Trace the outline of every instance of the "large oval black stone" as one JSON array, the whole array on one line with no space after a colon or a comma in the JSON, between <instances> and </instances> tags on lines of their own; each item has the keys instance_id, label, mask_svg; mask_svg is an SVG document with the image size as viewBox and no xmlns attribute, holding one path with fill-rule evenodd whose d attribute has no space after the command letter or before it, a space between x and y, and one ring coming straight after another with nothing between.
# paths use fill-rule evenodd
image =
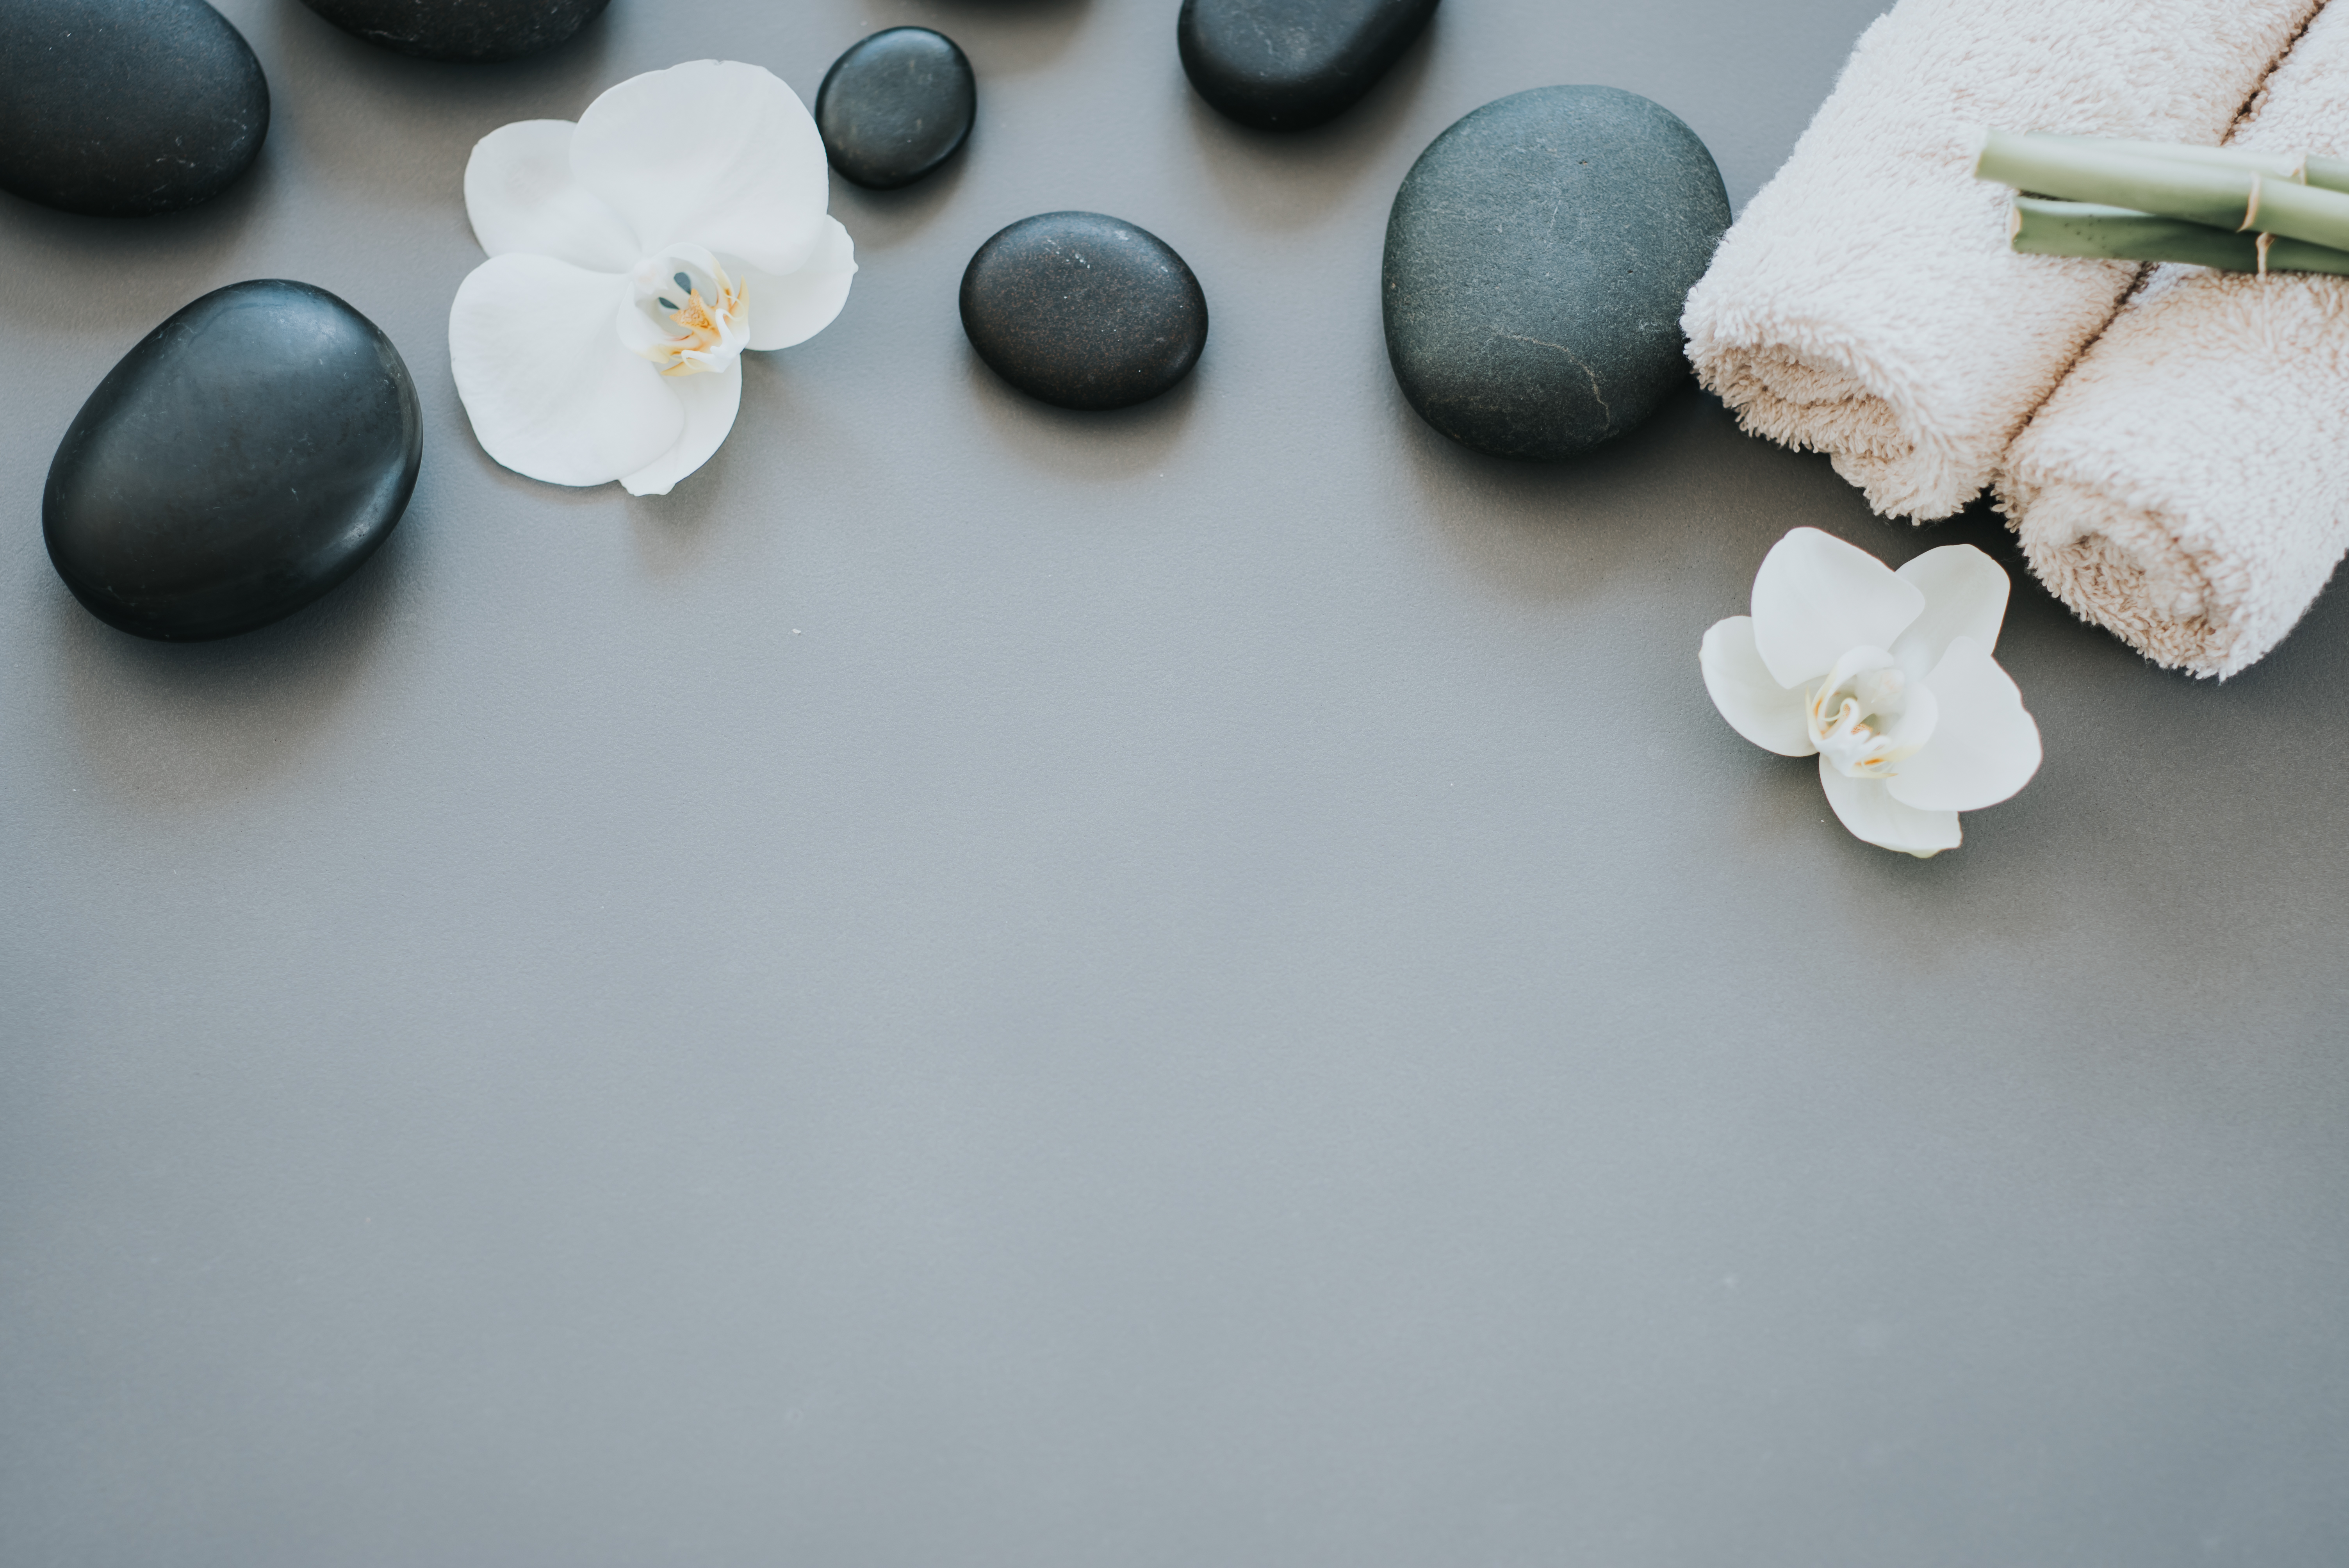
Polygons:
<instances>
[{"instance_id":1,"label":"large oval black stone","mask_svg":"<svg viewBox=\"0 0 2349 1568\"><path fill-rule=\"evenodd\" d=\"M813 115L833 167L851 181L874 190L905 186L939 166L962 145L974 122L976 104L975 77L967 57L950 39L930 29L902 26L874 34L845 51L825 75L817 95Z\"/></svg>"},{"instance_id":2,"label":"large oval black stone","mask_svg":"<svg viewBox=\"0 0 2349 1568\"><path fill-rule=\"evenodd\" d=\"M1475 110L1438 136L1412 168L1394 200L1385 242L1382 297L1386 338L1394 372L1409 402L1434 428L1464 445L1495 455L1547 460L1567 459L1640 424L1688 374L1679 322L1686 294L1704 271L1731 214L1712 156L1687 125L1651 100L1614 88L1558 86L1517 93Z\"/></svg>"},{"instance_id":3,"label":"large oval black stone","mask_svg":"<svg viewBox=\"0 0 2349 1568\"><path fill-rule=\"evenodd\" d=\"M1092 211L1061 211L1030 217L1003 229L978 249L968 267L960 289L960 314L968 337L982 359L1011 385L1046 402L1075 409L1101 410L1124 407L1155 397L1180 381L1194 366L1206 341L1207 314L1204 294L1190 269L1165 242L1133 224Z\"/></svg>"},{"instance_id":4,"label":"large oval black stone","mask_svg":"<svg viewBox=\"0 0 2349 1568\"><path fill-rule=\"evenodd\" d=\"M403 54L437 60L479 62L510 59L537 53L564 42L605 8L609 0L303 0L311 10L345 31Z\"/></svg>"},{"instance_id":5,"label":"large oval black stone","mask_svg":"<svg viewBox=\"0 0 2349 1568\"><path fill-rule=\"evenodd\" d=\"M0 187L29 200L78 213L135 217L177 211L210 199L240 177L255 159L267 131L270 105L265 77L249 45L227 20L202 0L0 0Z\"/></svg>"},{"instance_id":6,"label":"large oval black stone","mask_svg":"<svg viewBox=\"0 0 2349 1568\"><path fill-rule=\"evenodd\" d=\"M69 426L50 468L43 501L44 533L52 562L69 588L97 615L125 631L170 641L233 635L278 619L325 593L357 569L397 523L413 490L421 454L421 420L417 391L395 346L373 324L334 295L304 283L267 280L232 284L199 298L155 329L109 372Z\"/></svg>"},{"instance_id":7,"label":"large oval black stone","mask_svg":"<svg viewBox=\"0 0 2349 1568\"><path fill-rule=\"evenodd\" d=\"M1299 129L1324 123L1359 100L1394 64L1433 16L1439 0L1185 0L1178 17L1177 42L1183 67L1200 96L1226 116L1263 129Z\"/></svg>"}]
</instances>

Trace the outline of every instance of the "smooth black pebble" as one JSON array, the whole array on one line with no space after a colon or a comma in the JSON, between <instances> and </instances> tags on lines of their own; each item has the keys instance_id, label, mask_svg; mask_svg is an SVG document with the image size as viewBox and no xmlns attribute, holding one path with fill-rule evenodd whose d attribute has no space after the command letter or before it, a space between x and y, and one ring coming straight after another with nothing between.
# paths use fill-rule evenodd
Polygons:
<instances>
[{"instance_id":1,"label":"smooth black pebble","mask_svg":"<svg viewBox=\"0 0 2349 1568\"><path fill-rule=\"evenodd\" d=\"M1731 216L1721 177L1704 144L1676 116L1644 97L1604 86L1558 86L1521 92L1476 109L1437 137L1409 171L1392 207L1383 260L1383 322L1392 368L1409 402L1436 429L1475 450L1546 461L1570 458L1642 422L1688 374L1680 320L1687 293L1703 273Z\"/></svg>"},{"instance_id":2,"label":"smooth black pebble","mask_svg":"<svg viewBox=\"0 0 2349 1568\"><path fill-rule=\"evenodd\" d=\"M1178 17L1177 42L1183 66L1196 91L1217 110L1238 122L1263 129L1299 129L1324 123L1355 103L1392 67L1433 15L1439 0L1185 0Z\"/></svg>"},{"instance_id":3,"label":"smooth black pebble","mask_svg":"<svg viewBox=\"0 0 2349 1568\"><path fill-rule=\"evenodd\" d=\"M403 54L435 60L467 62L506 60L534 54L564 43L605 9L608 0L303 0L308 8L342 30Z\"/></svg>"},{"instance_id":4,"label":"smooth black pebble","mask_svg":"<svg viewBox=\"0 0 2349 1568\"><path fill-rule=\"evenodd\" d=\"M107 375L72 421L51 464L42 504L45 537L53 563L74 594L98 616L128 632L169 641L222 637L266 624L316 599L355 572L399 521L417 479L422 444L419 397L401 356L381 331L337 297L306 284L266 279L231 284L195 300L150 333Z\"/></svg>"},{"instance_id":5,"label":"smooth black pebble","mask_svg":"<svg viewBox=\"0 0 2349 1568\"><path fill-rule=\"evenodd\" d=\"M1208 325L1205 294L1183 258L1155 235L1121 220L1092 212L1060 211L1027 218L999 232L978 250L965 272L959 298L962 325L979 356L1009 384L1044 401L1074 409L1104 410L1137 404L1164 393L1190 372L1204 347Z\"/></svg>"},{"instance_id":6,"label":"smooth black pebble","mask_svg":"<svg viewBox=\"0 0 2349 1568\"><path fill-rule=\"evenodd\" d=\"M858 185L885 191L904 186L932 171L960 148L973 126L976 108L976 79L967 57L948 37L929 29L904 26L881 31L854 45L836 60L823 78L815 100L814 118L833 168Z\"/></svg>"},{"instance_id":7,"label":"smooth black pebble","mask_svg":"<svg viewBox=\"0 0 2349 1568\"><path fill-rule=\"evenodd\" d=\"M0 0L0 187L29 200L69 211L103 216L143 216L182 210L215 196L244 172L260 150L269 123L269 93L260 65L239 31L202 0Z\"/></svg>"}]
</instances>

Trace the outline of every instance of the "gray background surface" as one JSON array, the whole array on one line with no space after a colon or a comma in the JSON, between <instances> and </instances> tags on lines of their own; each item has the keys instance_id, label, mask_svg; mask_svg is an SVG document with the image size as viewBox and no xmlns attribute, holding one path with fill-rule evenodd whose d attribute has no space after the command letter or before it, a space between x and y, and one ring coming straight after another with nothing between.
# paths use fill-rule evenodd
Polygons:
<instances>
[{"instance_id":1,"label":"gray background surface","mask_svg":"<svg viewBox=\"0 0 2349 1568\"><path fill-rule=\"evenodd\" d=\"M1385 207L1411 160L1453 119L1523 87L1605 81L1656 97L1706 138L1741 205L1784 157L1878 0L1454 1L1386 83L1340 123L1285 140L1231 128L1188 95L1166 0L623 1L572 46L512 67L434 67L371 50L285 0L223 0L270 72L276 119L253 177L207 211L107 222L0 205L0 1563L59 1564L1694 1565L2335 1563L2349 1560L2349 1052L2344 1048L2349 605L2336 591L2263 665L2221 687L2159 673L2022 583L2001 650L2047 738L2038 780L1930 863L1859 845L1830 818L1811 767L1745 745L1709 708L1694 650L1785 528L1817 524L1894 558L1958 539L2004 552L1994 518L1920 531L1877 521L1823 462L1747 439L1692 386L1646 428L1577 467L1513 467L1452 448L1408 411L1385 366L1375 299ZM834 191L864 265L843 318L806 347L755 360L732 440L668 499L558 490L501 471L472 443L446 371L445 308L478 256L460 200L469 145L510 119L572 116L620 77L713 54L767 64L803 92L862 34L908 20L950 31L981 72L981 124L958 164L902 194ZM85 614L47 566L36 518L47 460L81 398L149 326L206 288L269 274L326 285L390 332L424 391L428 455L408 520L361 577L293 622L219 645L144 645ZM1024 402L973 361L954 313L963 262L1006 222L1065 206L1109 210L1165 236L1204 280L1214 331L1195 378L1155 406L1086 418Z\"/></svg>"}]
</instances>

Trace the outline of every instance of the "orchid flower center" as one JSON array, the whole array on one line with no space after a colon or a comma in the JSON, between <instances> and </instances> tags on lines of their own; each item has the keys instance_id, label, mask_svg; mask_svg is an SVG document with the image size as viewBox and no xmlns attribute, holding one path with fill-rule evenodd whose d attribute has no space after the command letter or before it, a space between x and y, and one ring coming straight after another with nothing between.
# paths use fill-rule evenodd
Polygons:
<instances>
[{"instance_id":1,"label":"orchid flower center","mask_svg":"<svg viewBox=\"0 0 2349 1568\"><path fill-rule=\"evenodd\" d=\"M664 376L678 377L731 369L749 343L749 310L744 284L731 278L710 253L698 246L678 245L638 262L629 277L629 293L619 312L618 329L625 346L657 365Z\"/></svg>"},{"instance_id":2,"label":"orchid flower center","mask_svg":"<svg viewBox=\"0 0 2349 1568\"><path fill-rule=\"evenodd\" d=\"M1930 738L1938 718L1938 707L1929 689L1911 682L1889 652L1875 647L1855 647L1840 657L1822 686L1807 695L1806 717L1809 738L1821 754L1847 777L1887 779L1898 776L1898 764L1920 750Z\"/></svg>"}]
</instances>

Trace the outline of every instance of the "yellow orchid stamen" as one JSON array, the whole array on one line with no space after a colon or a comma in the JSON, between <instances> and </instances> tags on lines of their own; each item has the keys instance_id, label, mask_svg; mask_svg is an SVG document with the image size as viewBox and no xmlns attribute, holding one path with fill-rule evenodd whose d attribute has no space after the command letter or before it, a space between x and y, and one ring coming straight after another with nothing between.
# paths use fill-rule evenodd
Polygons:
<instances>
[{"instance_id":1,"label":"yellow orchid stamen","mask_svg":"<svg viewBox=\"0 0 2349 1568\"><path fill-rule=\"evenodd\" d=\"M680 335L647 348L645 355L659 366L663 376L681 377L723 366L710 363L712 356L734 347L747 331L747 289L731 279L721 269L715 272L717 300L707 300L698 287L688 290L686 301L668 311L668 319L682 330ZM724 364L733 364L733 354L724 355ZM658 302L665 306L673 303L665 296Z\"/></svg>"}]
</instances>

